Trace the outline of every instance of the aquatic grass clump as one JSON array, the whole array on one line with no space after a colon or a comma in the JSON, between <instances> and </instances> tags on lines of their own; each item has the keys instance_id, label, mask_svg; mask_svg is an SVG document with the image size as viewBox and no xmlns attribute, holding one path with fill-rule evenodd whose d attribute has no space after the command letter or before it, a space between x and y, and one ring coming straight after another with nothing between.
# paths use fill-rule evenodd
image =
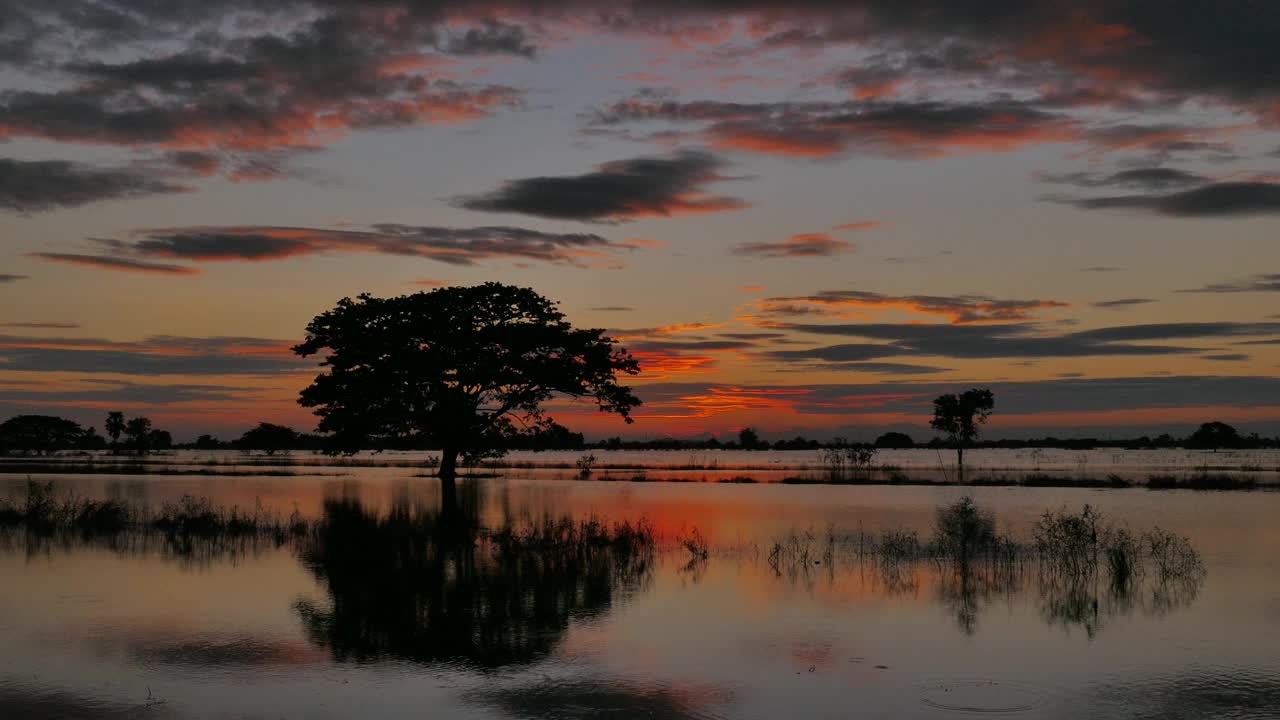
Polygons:
<instances>
[{"instance_id":1,"label":"aquatic grass clump","mask_svg":"<svg viewBox=\"0 0 1280 720\"><path fill-rule=\"evenodd\" d=\"M1151 475L1146 482L1146 487L1153 490L1176 489L1239 491L1256 490L1259 486L1255 478L1236 476L1223 473L1217 474L1205 472L1201 472L1181 480L1173 475Z\"/></svg>"},{"instance_id":2,"label":"aquatic grass clump","mask_svg":"<svg viewBox=\"0 0 1280 720\"><path fill-rule=\"evenodd\" d=\"M678 545L687 551L693 561L701 561L706 560L709 556L709 544L699 529L696 526L691 528L688 532L682 532L677 538Z\"/></svg>"},{"instance_id":3,"label":"aquatic grass clump","mask_svg":"<svg viewBox=\"0 0 1280 720\"><path fill-rule=\"evenodd\" d=\"M578 520L568 517L553 518L548 515L535 522L522 526L507 526L489 533L488 538L499 551L509 553L584 554L597 550L609 550L628 556L652 551L657 543L655 530L647 518L610 523L594 515Z\"/></svg>"},{"instance_id":4,"label":"aquatic grass clump","mask_svg":"<svg viewBox=\"0 0 1280 720\"><path fill-rule=\"evenodd\" d=\"M297 510L286 520L259 508L250 513L234 506L229 509L215 506L208 499L183 496L178 502L166 502L159 512L154 514L144 507L132 505L121 499L96 500L72 495L57 495L52 481L42 483L28 480L25 496L17 502L9 499L0 502L0 526L23 527L29 534L48 535L64 532L76 532L85 536L108 537L130 532L157 533L173 538L236 538L254 536L273 537L280 541L289 536L296 536L307 532L308 524Z\"/></svg>"},{"instance_id":5,"label":"aquatic grass clump","mask_svg":"<svg viewBox=\"0 0 1280 720\"><path fill-rule=\"evenodd\" d=\"M834 566L838 542L833 525L828 527L826 531L821 537L811 529L803 531L793 531L783 538L776 540L771 544L767 557L769 565L778 575L785 569L791 574L801 571L806 571L810 566L826 564L829 568Z\"/></svg>"},{"instance_id":6,"label":"aquatic grass clump","mask_svg":"<svg viewBox=\"0 0 1280 720\"><path fill-rule=\"evenodd\" d=\"M965 496L952 505L937 510L935 518L933 543L939 555L960 562L964 562L988 550L995 544L996 538L994 516L988 511L979 508L971 497Z\"/></svg>"},{"instance_id":7,"label":"aquatic grass clump","mask_svg":"<svg viewBox=\"0 0 1280 720\"><path fill-rule=\"evenodd\" d=\"M1188 538L1165 531L1157 527L1144 534L1142 540L1160 578L1166 580L1176 578L1192 577L1204 574L1203 566L1199 554L1192 545Z\"/></svg>"},{"instance_id":8,"label":"aquatic grass clump","mask_svg":"<svg viewBox=\"0 0 1280 720\"><path fill-rule=\"evenodd\" d=\"M1186 487L1196 490L1251 490L1256 488L1257 484L1255 479L1250 477L1241 477L1224 474L1216 474L1202 473L1193 476L1187 480Z\"/></svg>"}]
</instances>

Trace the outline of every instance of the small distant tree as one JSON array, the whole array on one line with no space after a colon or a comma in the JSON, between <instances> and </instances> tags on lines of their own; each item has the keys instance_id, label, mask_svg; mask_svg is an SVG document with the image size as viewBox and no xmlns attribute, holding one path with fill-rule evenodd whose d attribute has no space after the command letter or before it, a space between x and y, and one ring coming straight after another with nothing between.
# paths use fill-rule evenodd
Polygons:
<instances>
[{"instance_id":1,"label":"small distant tree","mask_svg":"<svg viewBox=\"0 0 1280 720\"><path fill-rule=\"evenodd\" d=\"M98 435L96 430L93 426L85 428L77 446L86 450L100 450L106 447L106 441L102 436Z\"/></svg>"},{"instance_id":2,"label":"small distant tree","mask_svg":"<svg viewBox=\"0 0 1280 720\"><path fill-rule=\"evenodd\" d=\"M222 443L215 437L209 434L203 434L198 436L194 443L194 448L201 450L215 450L222 447Z\"/></svg>"},{"instance_id":3,"label":"small distant tree","mask_svg":"<svg viewBox=\"0 0 1280 720\"><path fill-rule=\"evenodd\" d=\"M40 415L20 415L11 418L0 424L0 447L5 453L14 452L33 454L50 454L59 450L78 447L84 438L84 430L78 423L61 417Z\"/></svg>"},{"instance_id":4,"label":"small distant tree","mask_svg":"<svg viewBox=\"0 0 1280 720\"><path fill-rule=\"evenodd\" d=\"M154 450L166 450L171 448L173 443L171 434L167 431L158 429L152 429L147 436L147 444L149 449Z\"/></svg>"},{"instance_id":5,"label":"small distant tree","mask_svg":"<svg viewBox=\"0 0 1280 720\"><path fill-rule=\"evenodd\" d=\"M105 429L108 435L111 439L111 445L114 451L118 449L120 437L125 432L126 424L124 413L119 411L109 412L105 423Z\"/></svg>"},{"instance_id":6,"label":"small distant tree","mask_svg":"<svg viewBox=\"0 0 1280 720\"><path fill-rule=\"evenodd\" d=\"M754 450L763 447L768 447L761 440L756 430L750 427L743 427L738 434L738 443L741 448L745 450Z\"/></svg>"},{"instance_id":7,"label":"small distant tree","mask_svg":"<svg viewBox=\"0 0 1280 720\"><path fill-rule=\"evenodd\" d=\"M1215 421L1202 424L1196 431L1189 436L1184 444L1187 448L1198 449L1211 449L1215 451L1220 448L1234 448L1243 445L1243 440L1236 428L1222 422Z\"/></svg>"},{"instance_id":8,"label":"small distant tree","mask_svg":"<svg viewBox=\"0 0 1280 720\"><path fill-rule=\"evenodd\" d=\"M319 430L328 433L330 452L348 452L391 445L440 448L439 473L446 502L452 495L459 456L475 457L503 447L507 438L546 423L545 404L554 398L589 398L603 412L616 413L630 423L630 411L641 403L628 388L618 383L618 376L639 373L638 362L599 329L575 329L552 302L530 289L492 283L470 287L451 287L385 299L366 294L341 300L336 307L314 318L307 328L307 339L293 350L303 357L324 352L323 371L300 395L299 402L320 417Z\"/></svg>"},{"instance_id":9,"label":"small distant tree","mask_svg":"<svg viewBox=\"0 0 1280 720\"><path fill-rule=\"evenodd\" d=\"M125 432L128 445L132 451L139 455L148 453L150 447L152 428L152 421L145 417L137 417L126 421Z\"/></svg>"},{"instance_id":10,"label":"small distant tree","mask_svg":"<svg viewBox=\"0 0 1280 720\"><path fill-rule=\"evenodd\" d=\"M959 394L947 394L937 397L934 401L934 416L930 424L932 428L947 434L949 442L956 450L959 470L963 472L963 449L980 436L980 426L985 423L994 407L994 397L992 392L985 388L973 388Z\"/></svg>"},{"instance_id":11,"label":"small distant tree","mask_svg":"<svg viewBox=\"0 0 1280 720\"><path fill-rule=\"evenodd\" d=\"M887 432L878 437L874 443L875 447L885 449L910 449L914 447L914 443L911 437L904 433L900 432Z\"/></svg>"},{"instance_id":12,"label":"small distant tree","mask_svg":"<svg viewBox=\"0 0 1280 720\"><path fill-rule=\"evenodd\" d=\"M242 449L247 451L258 450L263 451L270 456L278 452L292 449L299 440L299 434L290 427L262 422L255 427L245 432L236 443Z\"/></svg>"}]
</instances>

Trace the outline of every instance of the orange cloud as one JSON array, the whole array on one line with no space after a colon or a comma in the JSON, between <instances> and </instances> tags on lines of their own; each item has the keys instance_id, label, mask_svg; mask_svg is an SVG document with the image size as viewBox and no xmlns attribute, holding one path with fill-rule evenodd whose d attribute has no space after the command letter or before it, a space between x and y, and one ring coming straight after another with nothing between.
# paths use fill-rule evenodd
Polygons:
<instances>
[{"instance_id":1,"label":"orange cloud","mask_svg":"<svg viewBox=\"0 0 1280 720\"><path fill-rule=\"evenodd\" d=\"M854 243L838 240L825 233L805 233L791 236L780 242L770 243L746 243L736 246L733 251L735 254L769 258L827 256L843 253L853 252L857 247Z\"/></svg>"},{"instance_id":2,"label":"orange cloud","mask_svg":"<svg viewBox=\"0 0 1280 720\"><path fill-rule=\"evenodd\" d=\"M857 221L836 225L833 229L839 231L859 231L866 230L882 226L884 223L880 221Z\"/></svg>"}]
</instances>

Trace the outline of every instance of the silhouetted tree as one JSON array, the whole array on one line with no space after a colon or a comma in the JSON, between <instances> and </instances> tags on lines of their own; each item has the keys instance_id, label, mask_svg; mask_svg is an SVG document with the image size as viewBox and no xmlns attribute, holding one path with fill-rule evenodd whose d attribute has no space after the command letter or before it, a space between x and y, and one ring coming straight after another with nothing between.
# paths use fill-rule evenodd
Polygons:
<instances>
[{"instance_id":1,"label":"silhouetted tree","mask_svg":"<svg viewBox=\"0 0 1280 720\"><path fill-rule=\"evenodd\" d=\"M543 405L555 396L591 398L601 411L617 413L630 423L629 412L641 402L617 380L617 374L638 374L638 362L599 329L574 329L553 302L529 289L489 282L475 287L451 287L386 299L366 295L341 300L336 307L314 318L307 328L307 339L293 350L302 357L324 352L323 373L301 392L299 402L320 417L319 429L330 434L331 452L346 452L398 443L441 449L439 475L446 486L453 485L459 455L502 447L508 437L546 424Z\"/></svg>"},{"instance_id":2,"label":"silhouetted tree","mask_svg":"<svg viewBox=\"0 0 1280 720\"><path fill-rule=\"evenodd\" d=\"M199 435L194 443L194 448L201 450L214 450L222 447L222 442L212 435L206 434Z\"/></svg>"},{"instance_id":3,"label":"silhouetted tree","mask_svg":"<svg viewBox=\"0 0 1280 720\"><path fill-rule=\"evenodd\" d=\"M109 412L105 423L105 429L108 435L111 439L111 443L113 450L118 449L120 436L125 432L126 423L124 413L119 411Z\"/></svg>"},{"instance_id":4,"label":"silhouetted tree","mask_svg":"<svg viewBox=\"0 0 1280 720\"><path fill-rule=\"evenodd\" d=\"M55 416L33 415L17 415L0 424L0 449L6 453L15 452L42 454L49 454L59 450L78 447L84 438L84 429L73 421Z\"/></svg>"},{"instance_id":5,"label":"silhouetted tree","mask_svg":"<svg viewBox=\"0 0 1280 720\"><path fill-rule=\"evenodd\" d=\"M290 427L262 422L255 427L245 432L236 443L242 450L260 450L272 455L279 451L291 449L299 441L299 434Z\"/></svg>"},{"instance_id":6,"label":"silhouetted tree","mask_svg":"<svg viewBox=\"0 0 1280 720\"><path fill-rule=\"evenodd\" d=\"M934 416L930 424L932 428L947 433L950 444L957 450L958 469L963 473L963 452L965 447L973 442L980 434L980 425L985 423L994 407L994 397L992 392L985 388L973 388L959 394L946 394L934 399Z\"/></svg>"},{"instance_id":7,"label":"silhouetted tree","mask_svg":"<svg viewBox=\"0 0 1280 720\"><path fill-rule=\"evenodd\" d=\"M1243 444L1242 438L1234 427L1221 422L1213 421L1201 425L1193 434L1189 436L1184 444L1186 448L1205 449L1234 448Z\"/></svg>"},{"instance_id":8,"label":"silhouetted tree","mask_svg":"<svg viewBox=\"0 0 1280 720\"><path fill-rule=\"evenodd\" d=\"M876 448L891 449L910 449L914 447L914 443L911 437L904 433L891 431L883 434L877 438L874 444Z\"/></svg>"},{"instance_id":9,"label":"silhouetted tree","mask_svg":"<svg viewBox=\"0 0 1280 720\"><path fill-rule=\"evenodd\" d=\"M152 429L152 423L150 419L145 417L137 417L126 421L125 432L129 448L138 454L144 454L149 451Z\"/></svg>"},{"instance_id":10,"label":"silhouetted tree","mask_svg":"<svg viewBox=\"0 0 1280 720\"><path fill-rule=\"evenodd\" d=\"M171 448L173 443L171 434L166 430L155 429L148 432L147 439L148 448L154 450L166 450Z\"/></svg>"},{"instance_id":11,"label":"silhouetted tree","mask_svg":"<svg viewBox=\"0 0 1280 720\"><path fill-rule=\"evenodd\" d=\"M739 431L738 438L738 443L741 448L745 450L753 450L768 446L762 442L756 430L750 427L744 427Z\"/></svg>"}]
</instances>

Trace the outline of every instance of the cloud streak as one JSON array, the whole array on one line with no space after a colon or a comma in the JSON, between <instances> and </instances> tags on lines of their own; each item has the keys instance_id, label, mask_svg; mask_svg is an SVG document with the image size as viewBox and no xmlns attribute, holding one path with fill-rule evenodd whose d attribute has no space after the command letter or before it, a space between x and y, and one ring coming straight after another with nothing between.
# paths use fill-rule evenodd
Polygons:
<instances>
[{"instance_id":1,"label":"cloud streak","mask_svg":"<svg viewBox=\"0 0 1280 720\"><path fill-rule=\"evenodd\" d=\"M1071 205L1084 210L1124 210L1139 211L1179 218L1196 218L1243 217L1280 214L1280 184L1268 182L1214 182L1190 189L1171 193L1123 195L1085 198L1051 197L1045 199Z\"/></svg>"},{"instance_id":2,"label":"cloud streak","mask_svg":"<svg viewBox=\"0 0 1280 720\"><path fill-rule=\"evenodd\" d=\"M280 226L226 226L157 228L135 231L131 240L106 239L96 241L126 258L167 259L203 263L237 261L262 262L316 255L354 253L367 253L424 258L456 266L468 266L491 260L533 261L576 266L616 265L610 254L635 249L624 243L613 243L594 233L552 233L511 226L486 226L466 228L379 223L362 230Z\"/></svg>"},{"instance_id":3,"label":"cloud streak","mask_svg":"<svg viewBox=\"0 0 1280 720\"><path fill-rule=\"evenodd\" d=\"M453 204L469 210L523 214L551 219L611 223L624 222L641 218L719 212L746 208L750 205L741 199L710 194L705 189L708 184L727 179L719 173L726 163L714 155L693 151L684 151L670 156L636 158L605 163L592 172L574 176L534 177L508 181L497 189L487 193L456 198Z\"/></svg>"},{"instance_id":4,"label":"cloud streak","mask_svg":"<svg viewBox=\"0 0 1280 720\"><path fill-rule=\"evenodd\" d=\"M770 258L823 257L852 252L856 250L856 244L835 239L825 233L805 233L791 236L780 242L770 243L745 243L735 246L731 251L737 255Z\"/></svg>"},{"instance_id":5,"label":"cloud streak","mask_svg":"<svg viewBox=\"0 0 1280 720\"><path fill-rule=\"evenodd\" d=\"M1081 127L1067 116L1023 102L1008 100L981 102L859 100L840 102L735 103L712 101L684 102L637 97L602 108L589 118L589 127L608 129L630 124L660 122L682 126L696 126L693 135L714 148L770 155L819 158L855 153L901 156L934 156L992 151L1009 151L1040 142L1065 142L1080 139Z\"/></svg>"},{"instance_id":6,"label":"cloud streak","mask_svg":"<svg viewBox=\"0 0 1280 720\"><path fill-rule=\"evenodd\" d=\"M1228 294L1262 292L1280 292L1280 273L1255 275L1250 279L1232 282L1212 283L1199 288L1175 290L1179 293L1223 293Z\"/></svg>"},{"instance_id":7,"label":"cloud streak","mask_svg":"<svg viewBox=\"0 0 1280 720\"><path fill-rule=\"evenodd\" d=\"M769 351L765 356L776 361L840 363L859 362L899 357L941 357L957 359L1060 358L1078 357L1192 355L1204 352L1205 348L1182 345L1146 344L1155 341L1216 340L1226 338L1267 336L1280 334L1280 323L1249 323L1208 322L1204 323L1170 323L1107 327L1069 333L1052 334L1031 323L971 325L911 324L822 324L778 323L777 329L809 334L856 338L865 341L802 349Z\"/></svg>"},{"instance_id":8,"label":"cloud streak","mask_svg":"<svg viewBox=\"0 0 1280 720\"><path fill-rule=\"evenodd\" d=\"M43 212L61 208L70 208L101 201L137 198L151 195L184 192L190 189L156 177L144 169L126 168L111 169L64 161L28 161L0 158L0 208L23 213Z\"/></svg>"},{"instance_id":9,"label":"cloud streak","mask_svg":"<svg viewBox=\"0 0 1280 720\"><path fill-rule=\"evenodd\" d=\"M292 355L289 341L257 338L156 336L135 342L121 342L90 338L55 338L0 335L0 365L5 371L107 373L147 377L157 375L272 375L305 371L311 364Z\"/></svg>"},{"instance_id":10,"label":"cloud streak","mask_svg":"<svg viewBox=\"0 0 1280 720\"><path fill-rule=\"evenodd\" d=\"M917 314L943 317L955 324L1016 321L1029 319L1035 311L1068 307L1068 303L1051 300L1018 300L998 299L983 295L938 296L924 295L891 295L868 291L845 290L841 291L821 291L812 295L771 297L755 302L752 307L755 311L765 316L812 315L836 315L853 310L898 310Z\"/></svg>"},{"instance_id":11,"label":"cloud streak","mask_svg":"<svg viewBox=\"0 0 1280 720\"><path fill-rule=\"evenodd\" d=\"M86 254L41 252L28 254L29 256L52 262L96 269L162 275L194 275L200 273L199 269L193 267L111 256Z\"/></svg>"}]
</instances>

